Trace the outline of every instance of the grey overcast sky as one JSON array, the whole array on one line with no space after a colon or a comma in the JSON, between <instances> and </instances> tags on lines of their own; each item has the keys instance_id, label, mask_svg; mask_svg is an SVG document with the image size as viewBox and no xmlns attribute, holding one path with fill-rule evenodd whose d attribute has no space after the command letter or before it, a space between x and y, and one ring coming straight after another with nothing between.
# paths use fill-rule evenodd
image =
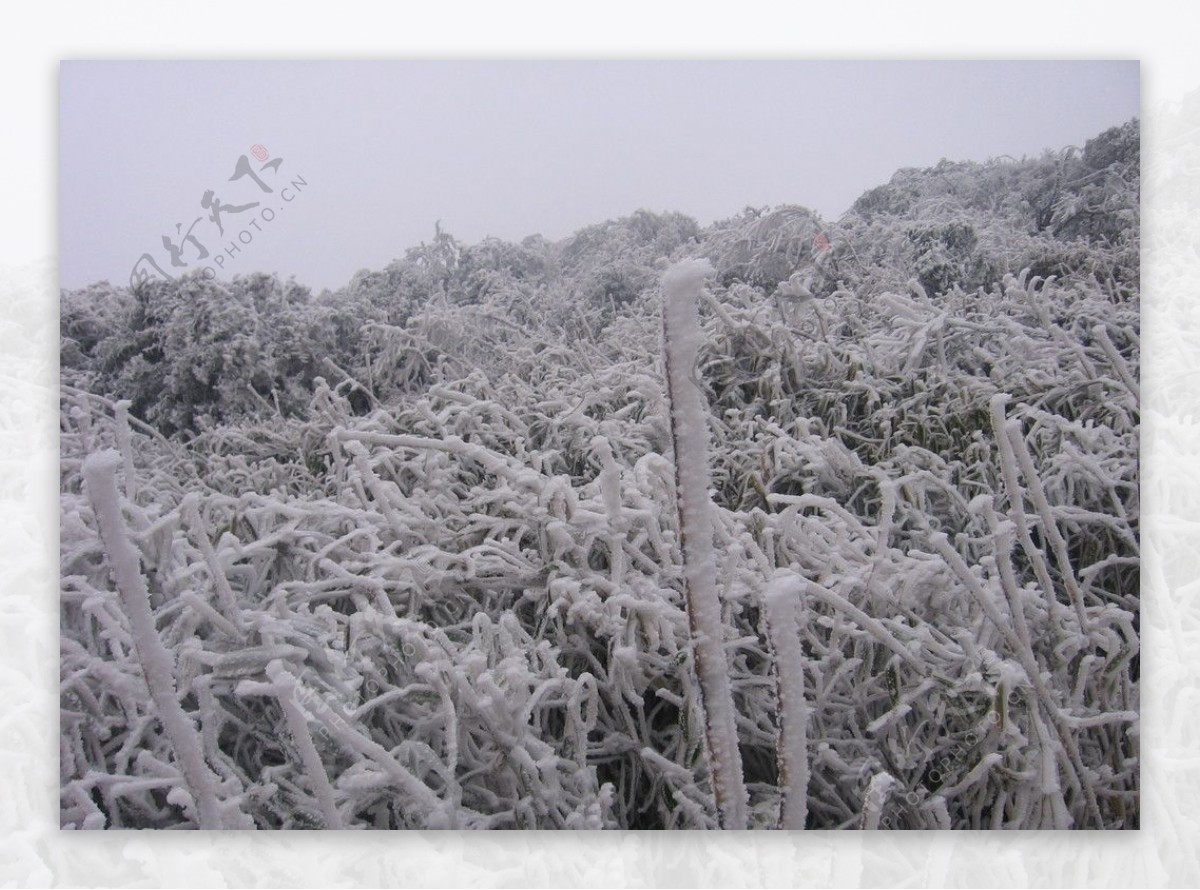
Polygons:
<instances>
[{"instance_id":1,"label":"grey overcast sky","mask_svg":"<svg viewBox=\"0 0 1200 890\"><path fill-rule=\"evenodd\" d=\"M104 279L124 286L136 262L147 252L165 272L178 273L162 238L169 235L189 268L223 259L219 278L258 270L292 276L315 289L340 287L362 268L378 269L433 234L435 223L466 244L491 236L515 241L537 232L551 239L639 209L681 211L706 224L752 206L798 203L834 220L864 191L887 180L900 167L1024 155L1077 144L1140 113L1138 62L509 62L78 62L63 62L60 72L60 284L70 289ZM200 203L209 189L222 205L223 236ZM247 176L229 182L243 154L270 194ZM267 167L253 157L252 146L265 148Z\"/></svg>"}]
</instances>

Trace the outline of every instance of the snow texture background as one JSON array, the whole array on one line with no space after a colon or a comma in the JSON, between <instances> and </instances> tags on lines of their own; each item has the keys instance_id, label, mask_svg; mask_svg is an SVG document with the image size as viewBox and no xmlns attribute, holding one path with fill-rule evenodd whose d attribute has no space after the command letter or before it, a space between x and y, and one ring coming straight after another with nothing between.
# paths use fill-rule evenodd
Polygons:
<instances>
[{"instance_id":1,"label":"snow texture background","mask_svg":"<svg viewBox=\"0 0 1200 890\"><path fill-rule=\"evenodd\" d=\"M404 833L307 836L59 833L57 826L58 778L53 755L58 735L57 568L57 301L53 261L0 270L0 376L5 388L0 404L0 665L0 879L17 887L112 884L125 886L584 885L782 885L958 884L1163 886L1189 884L1200 878L1200 723L1195 718L1200 678L1200 483L1191 475L1200 445L1200 324L1194 307L1200 305L1200 217L1193 202L1178 190L1179 176L1196 188L1200 103L1186 117L1148 111L1144 117L1143 385L1148 405L1143 415L1144 679L1142 694L1143 768L1143 830L1136 833L1084 836L855 833L723 835L679 833L613 835ZM1177 177L1169 190L1160 186L1168 172ZM1162 144L1168 129L1177 145Z\"/></svg>"}]
</instances>

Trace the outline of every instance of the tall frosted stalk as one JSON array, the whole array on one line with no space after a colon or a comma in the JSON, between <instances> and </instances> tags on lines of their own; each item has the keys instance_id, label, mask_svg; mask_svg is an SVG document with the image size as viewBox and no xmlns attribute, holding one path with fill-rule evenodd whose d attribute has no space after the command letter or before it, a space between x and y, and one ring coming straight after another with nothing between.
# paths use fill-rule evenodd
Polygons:
<instances>
[{"instance_id":1,"label":"tall frosted stalk","mask_svg":"<svg viewBox=\"0 0 1200 890\"><path fill-rule=\"evenodd\" d=\"M748 800L742 773L728 660L724 646L723 621L715 582L716 566L713 548L714 523L709 488L707 406L693 378L701 335L696 304L704 280L714 270L706 259L690 259L675 264L664 273L663 339L672 436L675 455L676 496L684 561L685 599L705 726L706 756L721 828L740 829L747 828Z\"/></svg>"},{"instance_id":2,"label":"tall frosted stalk","mask_svg":"<svg viewBox=\"0 0 1200 890\"><path fill-rule=\"evenodd\" d=\"M138 553L128 539L121 513L115 475L124 458L112 449L89 455L83 463L83 476L124 611L128 619L135 651L157 712L175 752L184 779L197 806L199 827L203 829L222 828L213 775L204 760L200 737L179 704L175 684L173 659L159 637L149 599L147 584L140 570Z\"/></svg>"},{"instance_id":3,"label":"tall frosted stalk","mask_svg":"<svg viewBox=\"0 0 1200 890\"><path fill-rule=\"evenodd\" d=\"M805 585L804 579L796 575L780 575L768 584L763 596L768 639L776 666L777 694L779 714L779 733L777 741L777 759L781 797L779 827L783 829L804 829L807 818L807 795L809 776L807 745L807 705L804 693L803 657L799 637L801 595Z\"/></svg>"}]
</instances>

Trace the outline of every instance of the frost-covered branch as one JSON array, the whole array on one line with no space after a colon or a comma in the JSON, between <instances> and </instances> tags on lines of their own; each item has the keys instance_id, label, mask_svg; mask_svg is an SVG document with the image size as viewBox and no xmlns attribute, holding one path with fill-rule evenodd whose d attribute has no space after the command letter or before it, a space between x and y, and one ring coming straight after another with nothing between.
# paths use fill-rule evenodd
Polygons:
<instances>
[{"instance_id":1,"label":"frost-covered branch","mask_svg":"<svg viewBox=\"0 0 1200 890\"><path fill-rule=\"evenodd\" d=\"M115 473L124 463L121 453L110 449L91 454L85 461L83 468L87 492L93 507L124 611L129 621L133 644L152 698L174 748L184 780L196 803L200 829L223 828L212 774L205 762L199 737L180 704L176 693L173 658L158 635L145 578L140 572L138 554L128 538L122 517Z\"/></svg>"},{"instance_id":2,"label":"frost-covered branch","mask_svg":"<svg viewBox=\"0 0 1200 890\"><path fill-rule=\"evenodd\" d=\"M663 316L664 357L670 406L671 436L674 445L676 496L684 558L685 596L706 731L706 755L722 828L743 828L747 826L747 799L742 770L721 607L716 587L716 566L713 544L714 529L709 485L707 409L702 394L689 374L696 362L700 337L697 301L705 277L712 274L712 265L705 260L686 260L671 267L663 276L664 303Z\"/></svg>"}]
</instances>

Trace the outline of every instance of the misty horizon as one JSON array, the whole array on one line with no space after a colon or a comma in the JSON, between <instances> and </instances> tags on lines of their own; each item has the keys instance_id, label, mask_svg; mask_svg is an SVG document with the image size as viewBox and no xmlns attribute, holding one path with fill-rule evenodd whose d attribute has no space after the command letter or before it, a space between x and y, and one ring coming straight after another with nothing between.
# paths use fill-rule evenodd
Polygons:
<instances>
[{"instance_id":1,"label":"misty horizon","mask_svg":"<svg viewBox=\"0 0 1200 890\"><path fill-rule=\"evenodd\" d=\"M219 279L258 271L296 279L315 290L343 287L358 271L381 268L434 236L435 225L466 245L492 237L516 243L535 234L557 242L585 227L642 211L683 213L705 227L751 207L801 205L828 220L838 219L864 192L888 182L897 170L953 162L1029 157L1075 145L1138 115L1138 62L954 62L834 63L764 62L539 62L269 63L63 62L61 77L60 285L72 289L105 280L125 286L139 257L149 253L169 275L190 270L171 267L166 235L185 263L226 254ZM244 175L231 182L237 163L258 147L271 169L245 171L267 181L306 183L296 200L255 233L236 224L218 233L204 196L238 209L270 196ZM232 240L244 230L253 243Z\"/></svg>"}]
</instances>

